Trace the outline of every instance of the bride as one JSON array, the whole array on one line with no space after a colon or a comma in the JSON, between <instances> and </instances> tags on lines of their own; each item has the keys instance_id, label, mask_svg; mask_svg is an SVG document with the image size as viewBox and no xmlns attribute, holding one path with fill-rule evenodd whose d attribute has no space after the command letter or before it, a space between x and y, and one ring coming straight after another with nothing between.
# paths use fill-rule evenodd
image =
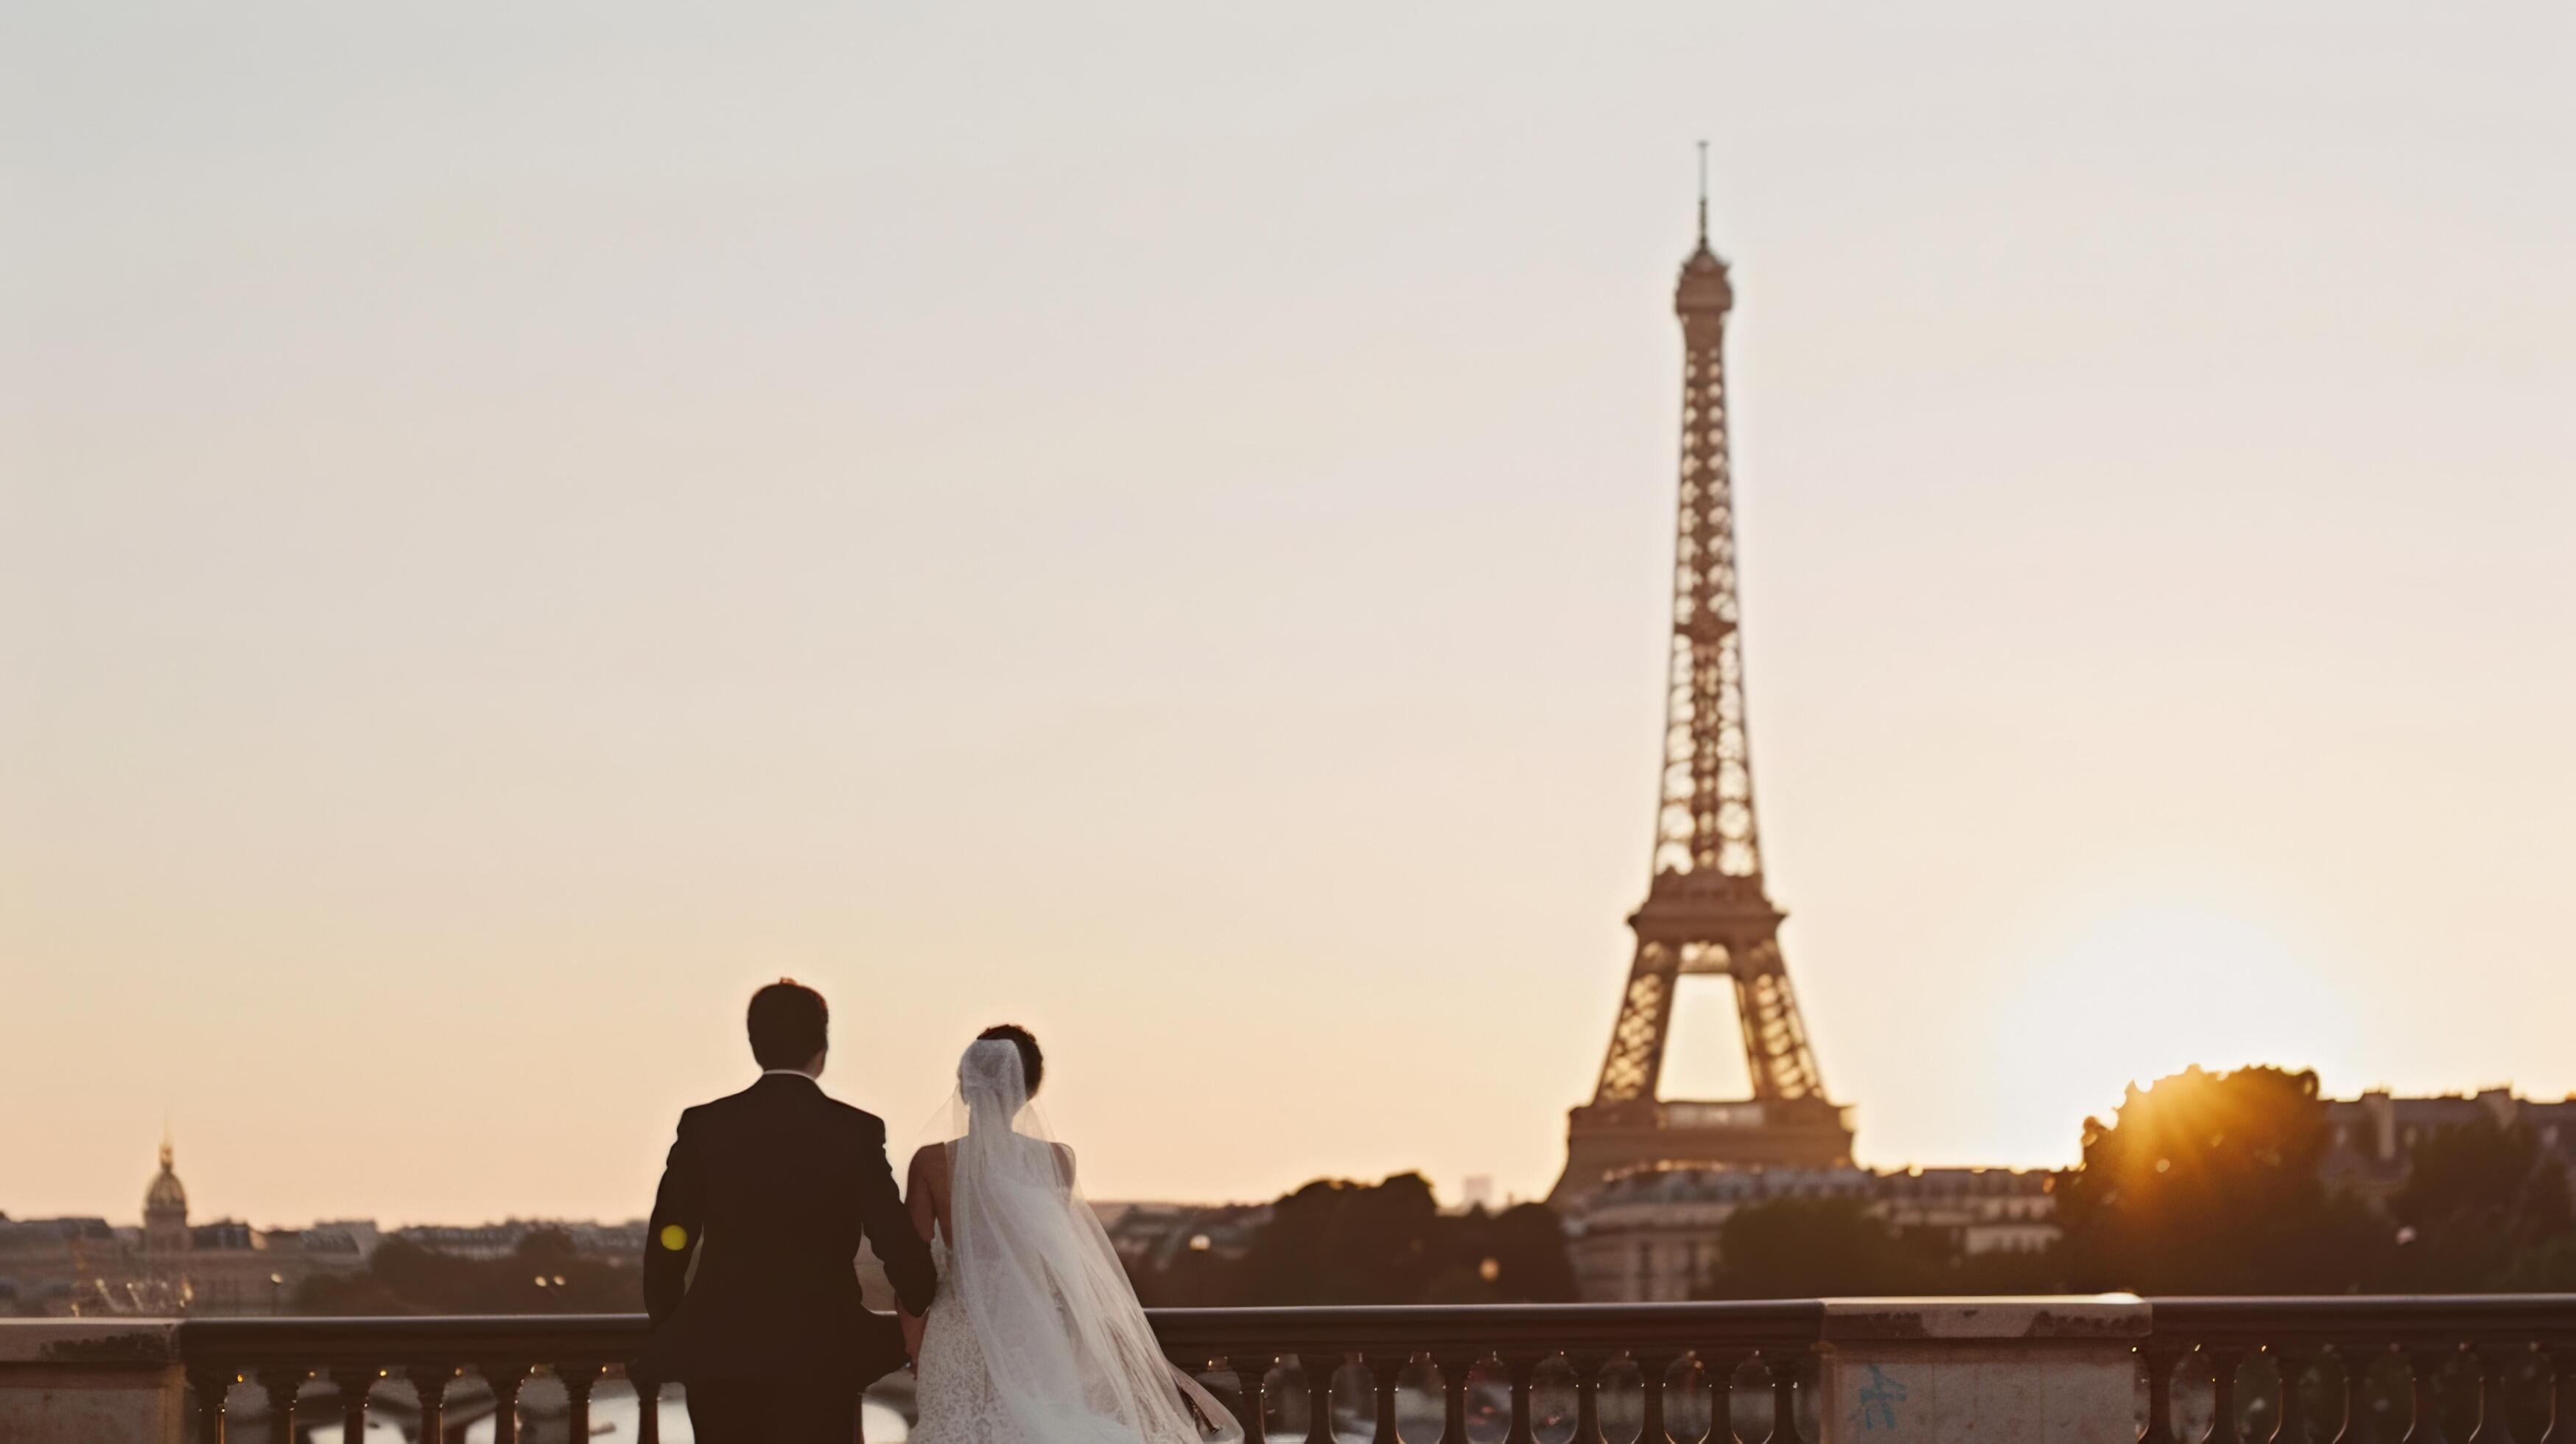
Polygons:
<instances>
[{"instance_id":1,"label":"bride","mask_svg":"<svg viewBox=\"0 0 2576 1444\"><path fill-rule=\"evenodd\" d=\"M954 1140L922 1148L911 1161L907 1198L914 1224L939 1259L940 1285L926 1318L903 1317L918 1367L916 1444L1241 1444L1242 1430L1212 1395L1165 1359L1101 1224L1075 1188L1073 1151L1049 1138L1030 1100L1042 1076L1043 1057L1028 1030L1007 1024L987 1030L967 1047L959 1065Z\"/></svg>"}]
</instances>

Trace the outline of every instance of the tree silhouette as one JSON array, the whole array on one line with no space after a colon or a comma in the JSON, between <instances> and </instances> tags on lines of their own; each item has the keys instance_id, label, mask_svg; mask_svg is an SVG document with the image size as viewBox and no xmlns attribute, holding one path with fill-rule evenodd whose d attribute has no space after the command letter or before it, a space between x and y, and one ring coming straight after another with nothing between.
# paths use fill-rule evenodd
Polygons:
<instances>
[{"instance_id":1,"label":"tree silhouette","mask_svg":"<svg viewBox=\"0 0 2576 1444\"><path fill-rule=\"evenodd\" d=\"M640 1270L633 1264L579 1254L563 1230L543 1227L521 1237L512 1255L496 1259L472 1259L427 1249L404 1239L388 1239L378 1246L363 1274L311 1276L299 1287L295 1303L301 1312L326 1315L437 1314L615 1313L641 1311Z\"/></svg>"},{"instance_id":2,"label":"tree silhouette","mask_svg":"<svg viewBox=\"0 0 2576 1444\"><path fill-rule=\"evenodd\" d=\"M2484 1118L2433 1131L2414 1148L2407 1183L2389 1201L2388 1213L2403 1227L2388 1283L2401 1290L2430 1292L2542 1286L2551 1276L2565 1277L2565 1263L2576 1263L2576 1238L2566 1238L2572 1220L2565 1168L2545 1153L2528 1125L2505 1126Z\"/></svg>"},{"instance_id":3,"label":"tree silhouette","mask_svg":"<svg viewBox=\"0 0 2576 1444\"><path fill-rule=\"evenodd\" d=\"M2058 1196L2072 1284L2079 1288L2164 1293L2340 1292L2362 1287L2382 1270L2394 1230L2351 1196L2328 1192L2317 1171L2330 1134L2315 1074L2257 1066L2217 1075L2195 1067L2129 1092L2112 1120L2086 1119L2081 1166L2061 1177Z\"/></svg>"},{"instance_id":4,"label":"tree silhouette","mask_svg":"<svg viewBox=\"0 0 2576 1444\"><path fill-rule=\"evenodd\" d=\"M1899 1237L1862 1200L1843 1198L1806 1199L1786 1198L1747 1205L1732 1212L1719 1227L1719 1261L1699 1291L1702 1297L1721 1299L1789 1298L1944 1292L1945 1253Z\"/></svg>"},{"instance_id":5,"label":"tree silhouette","mask_svg":"<svg viewBox=\"0 0 2576 1444\"><path fill-rule=\"evenodd\" d=\"M1388 1304L1570 1300L1577 1295L1560 1216L1542 1204L1520 1204L1495 1215L1477 1207L1455 1215L1440 1211L1429 1184L1418 1173L1404 1173L1373 1184L1319 1178L1278 1199L1243 1259L1231 1266L1201 1255L1183 1254L1157 1274L1137 1279L1140 1296L1201 1304Z\"/></svg>"}]
</instances>

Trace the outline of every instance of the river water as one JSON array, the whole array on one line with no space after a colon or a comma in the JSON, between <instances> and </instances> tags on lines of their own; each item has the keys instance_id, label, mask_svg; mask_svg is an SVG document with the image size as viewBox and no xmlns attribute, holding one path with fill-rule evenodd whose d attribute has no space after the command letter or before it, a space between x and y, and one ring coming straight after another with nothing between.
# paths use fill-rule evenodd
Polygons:
<instances>
[{"instance_id":1,"label":"river water","mask_svg":"<svg viewBox=\"0 0 2576 1444\"><path fill-rule=\"evenodd\" d=\"M594 1393L591 1409L591 1440L596 1444L630 1444L639 1437L640 1412L636 1396L622 1380L603 1380ZM522 1411L521 1444L569 1444L568 1418L541 1395L531 1401L540 1407ZM902 1414L872 1401L865 1405L864 1432L869 1444L901 1444L909 1434ZM658 1409L663 1444L695 1444L686 1409L676 1389L667 1389ZM408 1444L417 1420L370 1417L362 1444ZM344 1444L342 1427L336 1422L297 1430L304 1444ZM461 1433L462 1444L494 1444L496 1420L487 1416L468 1425ZM235 1437L252 1444L265 1432L257 1423L235 1431ZM335 1406L306 1404L307 1415Z\"/></svg>"}]
</instances>

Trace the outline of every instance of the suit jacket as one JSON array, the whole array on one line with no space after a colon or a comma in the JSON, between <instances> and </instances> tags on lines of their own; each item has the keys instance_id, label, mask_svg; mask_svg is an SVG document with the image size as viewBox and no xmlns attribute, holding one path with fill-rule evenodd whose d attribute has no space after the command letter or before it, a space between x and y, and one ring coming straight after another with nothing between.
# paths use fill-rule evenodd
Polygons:
<instances>
[{"instance_id":1,"label":"suit jacket","mask_svg":"<svg viewBox=\"0 0 2576 1444\"><path fill-rule=\"evenodd\" d=\"M653 1336L637 1367L651 1377L678 1381L796 1378L864 1386L904 1361L900 1332L893 1318L866 1310L852 1265L863 1238L872 1242L900 1301L915 1314L927 1311L936 1286L936 1266L903 1206L885 1151L885 1126L875 1116L827 1097L810 1077L772 1073L740 1093L684 1111L661 1181L646 1241L643 1282Z\"/></svg>"}]
</instances>

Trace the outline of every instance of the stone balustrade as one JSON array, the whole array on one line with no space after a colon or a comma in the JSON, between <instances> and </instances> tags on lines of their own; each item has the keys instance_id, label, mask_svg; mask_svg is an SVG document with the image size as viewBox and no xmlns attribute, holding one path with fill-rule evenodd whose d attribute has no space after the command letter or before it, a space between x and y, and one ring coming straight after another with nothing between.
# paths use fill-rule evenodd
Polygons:
<instances>
[{"instance_id":1,"label":"stone balustrade","mask_svg":"<svg viewBox=\"0 0 2576 1444\"><path fill-rule=\"evenodd\" d=\"M2576 1295L2440 1298L2138 1299L2124 1296L2006 1299L1838 1299L1730 1303L1161 1310L1152 1317L1167 1352L1236 1408L1252 1437L1329 1444L1368 1437L1424 1444L1933 1444L2576 1444ZM496 1318L0 1321L0 1440L30 1444L226 1444L237 1412L255 1406L257 1438L281 1444L320 1424L351 1438L393 1409L410 1438L454 1444L470 1415L491 1420L495 1444L532 1444L521 1407L532 1379L549 1379L545 1436L587 1440L594 1387L623 1371L646 1331L638 1316ZM653 1380L632 1378L643 1444L658 1444Z\"/></svg>"}]
</instances>

